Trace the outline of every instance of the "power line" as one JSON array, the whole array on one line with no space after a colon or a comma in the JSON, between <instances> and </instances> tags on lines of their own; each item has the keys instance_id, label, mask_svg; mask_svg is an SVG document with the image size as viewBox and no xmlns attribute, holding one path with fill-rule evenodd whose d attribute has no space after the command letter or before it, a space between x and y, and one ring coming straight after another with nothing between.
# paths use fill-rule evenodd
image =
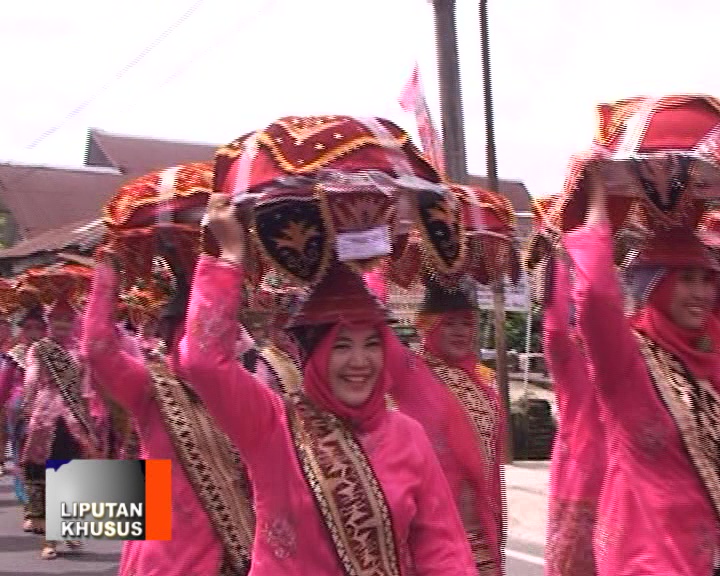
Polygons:
<instances>
[{"instance_id":1,"label":"power line","mask_svg":"<svg viewBox=\"0 0 720 576\"><path fill-rule=\"evenodd\" d=\"M116 82L121 79L155 49L181 25L189 19L206 0L196 0L182 15L156 37L151 43L147 45L96 92L73 109L60 121L44 132L28 145L24 150L32 150L47 138L55 133L69 121L83 111L108 90ZM8 184L0 178L0 187L7 190L20 184L41 167L30 167L17 178Z\"/></svg>"},{"instance_id":2,"label":"power line","mask_svg":"<svg viewBox=\"0 0 720 576\"><path fill-rule=\"evenodd\" d=\"M159 84L152 89L155 91L160 90L172 81L180 77L199 59L222 44L236 40L235 34L250 25L258 19L270 12L272 8L276 8L279 0L266 0L261 8L248 18L243 20L240 26L234 27L226 31L222 34L215 35L215 41L205 45L203 50L197 51L170 74Z\"/></svg>"},{"instance_id":3,"label":"power line","mask_svg":"<svg viewBox=\"0 0 720 576\"><path fill-rule=\"evenodd\" d=\"M116 82L122 78L156 48L181 25L191 17L206 0L196 0L183 14L122 68L96 92L73 109L59 122L44 132L26 147L27 150L32 150L38 145L61 128L70 120L84 110L111 87Z\"/></svg>"},{"instance_id":4,"label":"power line","mask_svg":"<svg viewBox=\"0 0 720 576\"><path fill-rule=\"evenodd\" d=\"M59 123L47 130L26 149L31 149L61 128L69 120L81 112L106 91L115 81L119 80L153 50L196 11L205 0L198 0L177 20L162 32L152 43L147 46L96 93L78 106ZM219 44L233 40L232 33L245 28L277 6L278 0L267 0L262 7L249 18L242 21L241 26L232 28L225 34L215 36L218 41L205 45L205 49L198 52L167 77L154 90L160 89L176 78L183 74L194 62ZM33 166L28 168L12 182L6 183L0 176L0 188L4 189L9 192L10 188L19 185L37 171L45 168L40 166Z\"/></svg>"}]
</instances>

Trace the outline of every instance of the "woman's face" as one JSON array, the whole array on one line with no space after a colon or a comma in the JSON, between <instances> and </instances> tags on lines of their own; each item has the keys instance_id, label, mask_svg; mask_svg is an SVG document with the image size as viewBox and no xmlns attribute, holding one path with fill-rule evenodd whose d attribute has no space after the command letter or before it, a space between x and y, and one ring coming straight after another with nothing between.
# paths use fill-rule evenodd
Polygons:
<instances>
[{"instance_id":1,"label":"woman's face","mask_svg":"<svg viewBox=\"0 0 720 576\"><path fill-rule=\"evenodd\" d=\"M709 270L698 268L687 268L680 271L677 277L677 281L674 286L670 306L670 317L679 327L687 329L699 329L703 327L712 313L718 298L717 274Z\"/></svg>"},{"instance_id":2,"label":"woman's face","mask_svg":"<svg viewBox=\"0 0 720 576\"><path fill-rule=\"evenodd\" d=\"M342 327L337 334L331 350L329 361L329 379L333 394L341 401L350 406L360 406L369 399L383 367L383 350L381 336L378 329L374 327L366 327Z\"/></svg>"},{"instance_id":3,"label":"woman's face","mask_svg":"<svg viewBox=\"0 0 720 576\"><path fill-rule=\"evenodd\" d=\"M439 332L439 343L441 350L446 357L453 359L461 359L467 356L473 352L475 331L476 327L474 315L472 312L460 312L456 313L446 313L443 317L438 328Z\"/></svg>"}]
</instances>

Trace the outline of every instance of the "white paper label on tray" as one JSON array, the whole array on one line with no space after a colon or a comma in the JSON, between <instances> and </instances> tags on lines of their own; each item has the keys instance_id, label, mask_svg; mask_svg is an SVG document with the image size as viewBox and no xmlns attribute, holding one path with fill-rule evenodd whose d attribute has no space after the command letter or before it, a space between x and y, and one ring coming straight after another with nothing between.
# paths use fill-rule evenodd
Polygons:
<instances>
[{"instance_id":1,"label":"white paper label on tray","mask_svg":"<svg viewBox=\"0 0 720 576\"><path fill-rule=\"evenodd\" d=\"M363 260L374 257L388 255L391 251L390 232L388 224L368 230L338 233L336 236L336 250L339 261Z\"/></svg>"}]
</instances>

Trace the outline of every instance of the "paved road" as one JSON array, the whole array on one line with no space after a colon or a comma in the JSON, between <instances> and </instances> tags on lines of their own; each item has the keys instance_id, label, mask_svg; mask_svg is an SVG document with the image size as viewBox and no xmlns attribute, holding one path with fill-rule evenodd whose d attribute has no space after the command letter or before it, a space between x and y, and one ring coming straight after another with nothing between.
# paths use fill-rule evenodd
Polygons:
<instances>
[{"instance_id":1,"label":"paved road","mask_svg":"<svg viewBox=\"0 0 720 576\"><path fill-rule=\"evenodd\" d=\"M74 576L116 576L119 559L120 543L99 541L88 541L84 551L60 554L57 559L50 561L40 559L39 554L43 537L23 533L20 529L21 518L20 509L16 502L9 477L0 477L0 576L40 576L51 575ZM536 558L542 555L542 550L531 544L511 540L509 544L507 576L542 576L543 571ZM63 552L63 547L59 547L59 551Z\"/></svg>"},{"instance_id":2,"label":"paved road","mask_svg":"<svg viewBox=\"0 0 720 576\"><path fill-rule=\"evenodd\" d=\"M121 542L88 541L83 551L68 553L63 553L65 548L60 545L58 558L50 561L40 559L40 552L43 540L41 536L23 533L21 529L21 510L15 499L10 478L6 476L0 478L0 576L39 576L52 575L75 576L115 576L118 566Z\"/></svg>"}]
</instances>

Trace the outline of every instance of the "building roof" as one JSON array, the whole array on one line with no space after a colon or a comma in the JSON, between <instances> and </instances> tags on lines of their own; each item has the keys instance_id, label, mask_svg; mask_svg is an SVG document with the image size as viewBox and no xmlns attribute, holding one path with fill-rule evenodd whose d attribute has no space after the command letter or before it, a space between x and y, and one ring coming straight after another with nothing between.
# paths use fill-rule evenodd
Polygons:
<instances>
[{"instance_id":1,"label":"building roof","mask_svg":"<svg viewBox=\"0 0 720 576\"><path fill-rule=\"evenodd\" d=\"M29 239L49 230L63 227L79 221L89 221L99 217L103 205L127 177L114 169L82 167L78 168L67 168L13 164L0 164L0 201L12 215L20 238Z\"/></svg>"},{"instance_id":2,"label":"building roof","mask_svg":"<svg viewBox=\"0 0 720 576\"><path fill-rule=\"evenodd\" d=\"M192 143L115 134L93 128L89 130L86 151L85 162L87 166L111 167L127 175L141 175L183 163L209 161L213 159L218 145L203 143Z\"/></svg>"},{"instance_id":3,"label":"building roof","mask_svg":"<svg viewBox=\"0 0 720 576\"><path fill-rule=\"evenodd\" d=\"M516 213L526 213L531 212L531 205L532 199L524 183L520 181L508 180L501 179L499 182L499 192L508 198L513 206ZM489 179L484 176L468 175L468 184L487 189L489 188Z\"/></svg>"},{"instance_id":4,"label":"building roof","mask_svg":"<svg viewBox=\"0 0 720 576\"><path fill-rule=\"evenodd\" d=\"M0 274L7 276L15 276L31 266L48 264L57 260L55 255L60 251L65 251L73 253L87 253L99 244L105 231L104 223L99 218L91 221L77 222L47 231L22 241L7 249L0 249Z\"/></svg>"},{"instance_id":5,"label":"building roof","mask_svg":"<svg viewBox=\"0 0 720 576\"><path fill-rule=\"evenodd\" d=\"M11 239L5 236L4 241L14 242L20 239L30 239L48 230L67 227L79 222L88 222L100 217L103 206L116 190L125 182L154 170L161 169L183 163L212 160L217 146L213 144L190 143L115 134L92 128L88 133L85 166L77 167L60 167L6 163L0 163L0 203L11 213L16 230Z\"/></svg>"},{"instance_id":6,"label":"building roof","mask_svg":"<svg viewBox=\"0 0 720 576\"><path fill-rule=\"evenodd\" d=\"M52 252L63 249L74 248L84 251L98 242L104 233L105 227L101 219L89 221L77 222L47 231L26 240L20 242L9 248L0 249L0 260L15 258L21 258L44 252Z\"/></svg>"}]
</instances>

